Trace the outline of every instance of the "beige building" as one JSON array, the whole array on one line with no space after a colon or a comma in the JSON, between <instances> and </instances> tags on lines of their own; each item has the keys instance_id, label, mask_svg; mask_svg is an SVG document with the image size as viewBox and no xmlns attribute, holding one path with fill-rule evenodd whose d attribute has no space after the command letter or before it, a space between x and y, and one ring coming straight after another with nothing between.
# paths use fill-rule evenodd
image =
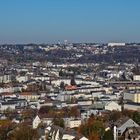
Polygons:
<instances>
[{"instance_id":1,"label":"beige building","mask_svg":"<svg viewBox=\"0 0 140 140\"><path fill-rule=\"evenodd\" d=\"M134 75L133 78L134 81L140 81L140 75Z\"/></svg>"},{"instance_id":2,"label":"beige building","mask_svg":"<svg viewBox=\"0 0 140 140\"><path fill-rule=\"evenodd\" d=\"M19 94L19 97L22 99L26 99L28 101L38 101L38 97L39 99L40 95L34 93L28 92L23 92Z\"/></svg>"},{"instance_id":3,"label":"beige building","mask_svg":"<svg viewBox=\"0 0 140 140\"><path fill-rule=\"evenodd\" d=\"M11 82L11 75L0 75L0 83L7 83Z\"/></svg>"},{"instance_id":4,"label":"beige building","mask_svg":"<svg viewBox=\"0 0 140 140\"><path fill-rule=\"evenodd\" d=\"M105 110L110 110L111 111L116 110L121 111L121 105L120 105L114 101L109 101L111 102L106 103L105 108Z\"/></svg>"},{"instance_id":5,"label":"beige building","mask_svg":"<svg viewBox=\"0 0 140 140\"><path fill-rule=\"evenodd\" d=\"M106 87L102 88L106 93L107 94L112 94L113 92L113 88L111 87Z\"/></svg>"},{"instance_id":6,"label":"beige building","mask_svg":"<svg viewBox=\"0 0 140 140\"><path fill-rule=\"evenodd\" d=\"M140 91L129 91L131 92L124 93L124 100L132 101L132 102L136 103L140 103Z\"/></svg>"},{"instance_id":7,"label":"beige building","mask_svg":"<svg viewBox=\"0 0 140 140\"><path fill-rule=\"evenodd\" d=\"M76 119L69 118L64 120L65 122L65 126L69 128L76 128L80 126L81 124L81 118L77 119Z\"/></svg>"}]
</instances>

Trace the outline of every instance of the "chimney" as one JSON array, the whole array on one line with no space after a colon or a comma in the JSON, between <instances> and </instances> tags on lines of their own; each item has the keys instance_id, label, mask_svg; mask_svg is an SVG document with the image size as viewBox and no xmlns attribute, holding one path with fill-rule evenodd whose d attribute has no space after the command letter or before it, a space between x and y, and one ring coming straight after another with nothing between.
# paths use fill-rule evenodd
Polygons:
<instances>
[{"instance_id":1,"label":"chimney","mask_svg":"<svg viewBox=\"0 0 140 140\"><path fill-rule=\"evenodd\" d=\"M117 140L117 128L118 127L114 126L114 140Z\"/></svg>"}]
</instances>

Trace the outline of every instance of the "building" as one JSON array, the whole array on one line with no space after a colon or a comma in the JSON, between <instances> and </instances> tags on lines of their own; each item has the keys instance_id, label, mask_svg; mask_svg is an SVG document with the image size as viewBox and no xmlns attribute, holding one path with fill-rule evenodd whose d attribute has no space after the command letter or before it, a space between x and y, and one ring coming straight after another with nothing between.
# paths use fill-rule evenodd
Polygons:
<instances>
[{"instance_id":1,"label":"building","mask_svg":"<svg viewBox=\"0 0 140 140\"><path fill-rule=\"evenodd\" d=\"M86 99L88 100L81 99L83 100L78 100L77 103L79 106L89 106L93 104L93 101L91 100Z\"/></svg>"},{"instance_id":2,"label":"building","mask_svg":"<svg viewBox=\"0 0 140 140\"><path fill-rule=\"evenodd\" d=\"M127 44L123 43L108 43L109 48L110 47L119 46L125 46Z\"/></svg>"},{"instance_id":3,"label":"building","mask_svg":"<svg viewBox=\"0 0 140 140\"><path fill-rule=\"evenodd\" d=\"M121 111L122 108L121 105L120 105L117 103L113 101L109 101L111 102L106 103L105 108L105 110L111 110L109 111L116 110Z\"/></svg>"},{"instance_id":4,"label":"building","mask_svg":"<svg viewBox=\"0 0 140 140\"><path fill-rule=\"evenodd\" d=\"M36 129L41 122L41 120L38 115L34 118L34 119L32 123L33 130L34 129Z\"/></svg>"},{"instance_id":5,"label":"building","mask_svg":"<svg viewBox=\"0 0 140 140\"><path fill-rule=\"evenodd\" d=\"M49 118L44 116L39 115L35 115L37 116L33 119L32 124L33 129L39 128L38 127L40 123L47 125L51 125L53 120L53 118Z\"/></svg>"},{"instance_id":6,"label":"building","mask_svg":"<svg viewBox=\"0 0 140 140\"><path fill-rule=\"evenodd\" d=\"M39 99L40 95L34 93L28 92L23 92L19 94L19 98L24 99L26 99L28 101L38 101L38 97Z\"/></svg>"},{"instance_id":7,"label":"building","mask_svg":"<svg viewBox=\"0 0 140 140\"><path fill-rule=\"evenodd\" d=\"M118 137L122 136L124 132L125 132L127 128L132 127L138 127L140 126L131 119L127 117L123 117L121 118L114 123L114 140L117 140Z\"/></svg>"},{"instance_id":8,"label":"building","mask_svg":"<svg viewBox=\"0 0 140 140\"><path fill-rule=\"evenodd\" d=\"M29 78L27 77L29 76L16 76L16 80L21 83L22 82L27 82Z\"/></svg>"},{"instance_id":9,"label":"building","mask_svg":"<svg viewBox=\"0 0 140 140\"><path fill-rule=\"evenodd\" d=\"M17 103L13 102L1 102L0 105L0 111L3 111L7 109L14 110L15 110L15 109L17 105Z\"/></svg>"},{"instance_id":10,"label":"building","mask_svg":"<svg viewBox=\"0 0 140 140\"><path fill-rule=\"evenodd\" d=\"M140 75L134 75L133 78L134 81L140 81Z\"/></svg>"},{"instance_id":11,"label":"building","mask_svg":"<svg viewBox=\"0 0 140 140\"><path fill-rule=\"evenodd\" d=\"M140 110L140 104L134 103L127 103L123 105L123 107L124 109L133 110L135 111Z\"/></svg>"},{"instance_id":12,"label":"building","mask_svg":"<svg viewBox=\"0 0 140 140\"><path fill-rule=\"evenodd\" d=\"M131 91L124 93L124 100L125 100L136 103L140 103L140 91L136 91L134 90L132 91Z\"/></svg>"},{"instance_id":13,"label":"building","mask_svg":"<svg viewBox=\"0 0 140 140\"><path fill-rule=\"evenodd\" d=\"M87 138L82 135L71 129L64 129L60 127L55 125L50 125L52 126L48 126L46 129L46 134L48 135L49 139L54 140L72 140L76 139L81 140L89 140Z\"/></svg>"},{"instance_id":14,"label":"building","mask_svg":"<svg viewBox=\"0 0 140 140\"><path fill-rule=\"evenodd\" d=\"M76 128L80 126L81 124L81 118L77 119L72 118L74 119L70 118L67 118L69 119L64 119L65 123L65 127L72 128Z\"/></svg>"},{"instance_id":15,"label":"building","mask_svg":"<svg viewBox=\"0 0 140 140\"><path fill-rule=\"evenodd\" d=\"M4 74L6 75L0 75L0 83L7 83L11 82L11 75Z\"/></svg>"}]
</instances>

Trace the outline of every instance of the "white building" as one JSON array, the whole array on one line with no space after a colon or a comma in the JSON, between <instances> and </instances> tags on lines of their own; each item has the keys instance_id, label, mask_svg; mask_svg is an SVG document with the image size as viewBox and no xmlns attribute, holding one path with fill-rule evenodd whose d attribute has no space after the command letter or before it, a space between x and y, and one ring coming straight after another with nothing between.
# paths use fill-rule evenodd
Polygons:
<instances>
[{"instance_id":1,"label":"white building","mask_svg":"<svg viewBox=\"0 0 140 140\"><path fill-rule=\"evenodd\" d=\"M19 91L23 90L22 89L22 87L9 87L5 88L0 88L0 93L3 93L8 92L9 93L10 92L11 93Z\"/></svg>"},{"instance_id":2,"label":"white building","mask_svg":"<svg viewBox=\"0 0 140 140\"><path fill-rule=\"evenodd\" d=\"M109 102L105 105L105 110L111 110L109 111L116 110L121 111L121 105L117 105L119 104L113 101L111 101Z\"/></svg>"},{"instance_id":3,"label":"white building","mask_svg":"<svg viewBox=\"0 0 140 140\"><path fill-rule=\"evenodd\" d=\"M124 109L132 110L136 111L140 110L140 105L138 104L124 104Z\"/></svg>"},{"instance_id":4,"label":"white building","mask_svg":"<svg viewBox=\"0 0 140 140\"><path fill-rule=\"evenodd\" d=\"M127 44L123 43L108 43L109 48L110 47L119 46L125 46Z\"/></svg>"},{"instance_id":5,"label":"white building","mask_svg":"<svg viewBox=\"0 0 140 140\"><path fill-rule=\"evenodd\" d=\"M78 134L79 133L75 133L77 132L71 129L67 130L62 128L58 126L52 126L54 125L50 126L47 127L45 132L48 134L51 139L52 140L61 140L59 139L66 140L73 140L78 138L80 140L89 140L87 138L83 136Z\"/></svg>"},{"instance_id":6,"label":"white building","mask_svg":"<svg viewBox=\"0 0 140 140\"><path fill-rule=\"evenodd\" d=\"M88 84L88 88L90 84L92 87L96 87L101 85L100 84L96 82L92 81L90 81L79 79L75 79L76 84L80 84L85 83L83 84ZM57 80L52 80L52 84L57 85L55 86L60 86L60 83L63 82L68 85L70 85L70 81L72 80L68 79L59 79Z\"/></svg>"},{"instance_id":7,"label":"white building","mask_svg":"<svg viewBox=\"0 0 140 140\"><path fill-rule=\"evenodd\" d=\"M88 106L92 105L92 100L79 100L78 103L78 105L83 106Z\"/></svg>"},{"instance_id":8,"label":"white building","mask_svg":"<svg viewBox=\"0 0 140 140\"><path fill-rule=\"evenodd\" d=\"M38 115L34 118L34 119L32 123L33 129L36 129L41 122L41 120Z\"/></svg>"},{"instance_id":9,"label":"white building","mask_svg":"<svg viewBox=\"0 0 140 140\"><path fill-rule=\"evenodd\" d=\"M85 111L81 113L81 117L83 120L89 118L91 118L89 117L93 114L96 115L100 112L99 111L95 109L91 109L89 110L85 110Z\"/></svg>"},{"instance_id":10,"label":"white building","mask_svg":"<svg viewBox=\"0 0 140 140\"><path fill-rule=\"evenodd\" d=\"M140 81L140 75L134 75L133 78L134 81Z\"/></svg>"},{"instance_id":11,"label":"white building","mask_svg":"<svg viewBox=\"0 0 140 140\"><path fill-rule=\"evenodd\" d=\"M140 92L138 91L134 91L136 90L132 91L131 91L124 93L124 100L131 101L135 103L140 103Z\"/></svg>"},{"instance_id":12,"label":"white building","mask_svg":"<svg viewBox=\"0 0 140 140\"><path fill-rule=\"evenodd\" d=\"M7 83L11 82L11 75L0 75L0 83Z\"/></svg>"},{"instance_id":13,"label":"white building","mask_svg":"<svg viewBox=\"0 0 140 140\"><path fill-rule=\"evenodd\" d=\"M6 102L2 102L1 104L0 102L0 111L3 111L7 109L14 110L15 110L17 104L13 103Z\"/></svg>"},{"instance_id":14,"label":"white building","mask_svg":"<svg viewBox=\"0 0 140 140\"><path fill-rule=\"evenodd\" d=\"M77 119L71 118L67 118L69 119L64 119L65 123L65 127L72 128L76 128L80 126L81 124L81 118Z\"/></svg>"},{"instance_id":15,"label":"white building","mask_svg":"<svg viewBox=\"0 0 140 140\"><path fill-rule=\"evenodd\" d=\"M28 76L16 76L16 80L21 83L22 82L24 82L28 81Z\"/></svg>"}]
</instances>

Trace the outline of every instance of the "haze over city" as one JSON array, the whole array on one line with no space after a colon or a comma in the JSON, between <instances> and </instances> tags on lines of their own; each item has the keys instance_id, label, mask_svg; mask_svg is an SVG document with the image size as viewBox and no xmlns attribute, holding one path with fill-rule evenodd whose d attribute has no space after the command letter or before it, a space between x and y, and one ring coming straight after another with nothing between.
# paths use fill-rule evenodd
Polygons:
<instances>
[{"instance_id":1,"label":"haze over city","mask_svg":"<svg viewBox=\"0 0 140 140\"><path fill-rule=\"evenodd\" d=\"M78 0L0 0L0 44L7 43L55 43L66 39L70 42L140 42L140 11L139 13L140 6L140 0Z\"/></svg>"}]
</instances>

